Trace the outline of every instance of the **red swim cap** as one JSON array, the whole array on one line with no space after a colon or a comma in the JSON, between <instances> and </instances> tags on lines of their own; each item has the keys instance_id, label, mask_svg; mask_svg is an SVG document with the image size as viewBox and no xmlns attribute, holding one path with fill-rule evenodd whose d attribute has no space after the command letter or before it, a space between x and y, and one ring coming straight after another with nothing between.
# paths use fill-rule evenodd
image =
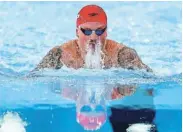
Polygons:
<instances>
[{"instance_id":1,"label":"red swim cap","mask_svg":"<svg viewBox=\"0 0 183 132\"><path fill-rule=\"evenodd\" d=\"M77 27L81 24L88 22L98 22L102 23L106 25L107 23L107 16L103 9L100 7L96 5L88 5L84 7L79 11L79 13L78 14L76 23Z\"/></svg>"},{"instance_id":2,"label":"red swim cap","mask_svg":"<svg viewBox=\"0 0 183 132\"><path fill-rule=\"evenodd\" d=\"M106 121L106 114L104 113L100 113L97 115L95 115L91 113L77 113L77 122L84 127L85 130L96 130L100 128Z\"/></svg>"}]
</instances>

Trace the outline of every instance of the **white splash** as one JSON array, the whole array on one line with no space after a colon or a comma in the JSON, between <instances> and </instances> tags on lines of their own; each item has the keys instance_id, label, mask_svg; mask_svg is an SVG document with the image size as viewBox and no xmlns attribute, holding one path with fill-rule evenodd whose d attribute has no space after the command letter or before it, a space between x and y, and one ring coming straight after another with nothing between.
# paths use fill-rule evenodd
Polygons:
<instances>
[{"instance_id":1,"label":"white splash","mask_svg":"<svg viewBox=\"0 0 183 132\"><path fill-rule=\"evenodd\" d=\"M27 123L22 120L18 114L19 113L15 113L7 112L1 120L0 118L0 132L26 132L25 126L26 128L27 124Z\"/></svg>"},{"instance_id":2,"label":"white splash","mask_svg":"<svg viewBox=\"0 0 183 132\"><path fill-rule=\"evenodd\" d=\"M150 132L150 130L152 126L153 125L148 124L138 123L139 124L135 124L131 125L128 129L127 127L127 132Z\"/></svg>"},{"instance_id":3,"label":"white splash","mask_svg":"<svg viewBox=\"0 0 183 132\"><path fill-rule=\"evenodd\" d=\"M87 44L87 53L85 59L85 67L88 68L101 69L103 65L102 55L101 50L101 43L100 41L96 41L98 42L94 45L95 47L93 48L96 50L92 50L94 49L89 46L91 46L91 44Z\"/></svg>"}]
</instances>

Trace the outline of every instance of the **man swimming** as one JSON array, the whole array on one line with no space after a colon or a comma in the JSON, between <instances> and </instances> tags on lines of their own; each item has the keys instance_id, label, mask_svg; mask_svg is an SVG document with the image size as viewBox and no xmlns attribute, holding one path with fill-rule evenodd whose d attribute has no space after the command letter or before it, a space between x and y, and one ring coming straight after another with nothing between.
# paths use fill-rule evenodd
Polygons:
<instances>
[{"instance_id":1,"label":"man swimming","mask_svg":"<svg viewBox=\"0 0 183 132\"><path fill-rule=\"evenodd\" d=\"M68 67L76 69L81 68L104 68L119 67L127 69L144 69L149 72L152 71L148 66L144 64L134 49L128 47L124 45L109 39L107 39L107 16L103 9L96 5L87 5L80 10L77 17L76 24L76 33L77 39L72 40L61 45L62 46L57 46L50 50L40 63L37 66L35 70L46 68L60 69L64 65Z\"/></svg>"}]
</instances>

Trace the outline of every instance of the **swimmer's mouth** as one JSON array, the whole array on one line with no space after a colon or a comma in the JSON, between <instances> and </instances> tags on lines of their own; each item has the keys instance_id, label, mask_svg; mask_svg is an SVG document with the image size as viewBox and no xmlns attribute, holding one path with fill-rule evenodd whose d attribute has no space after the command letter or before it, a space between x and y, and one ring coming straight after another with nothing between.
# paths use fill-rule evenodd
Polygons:
<instances>
[{"instance_id":1,"label":"swimmer's mouth","mask_svg":"<svg viewBox=\"0 0 183 132\"><path fill-rule=\"evenodd\" d=\"M96 43L89 43L89 48L90 48L93 50L91 51L95 51L96 45Z\"/></svg>"}]
</instances>

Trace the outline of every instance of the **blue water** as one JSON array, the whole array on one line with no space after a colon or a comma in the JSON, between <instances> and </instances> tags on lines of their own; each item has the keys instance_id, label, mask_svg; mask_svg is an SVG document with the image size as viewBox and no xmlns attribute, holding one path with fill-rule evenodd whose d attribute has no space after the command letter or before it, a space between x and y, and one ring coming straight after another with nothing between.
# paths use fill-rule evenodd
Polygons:
<instances>
[{"instance_id":1,"label":"blue water","mask_svg":"<svg viewBox=\"0 0 183 132\"><path fill-rule=\"evenodd\" d=\"M83 100L90 98L90 93L94 92L94 105L98 100L100 105L104 107L107 114L106 122L96 131L103 132L113 132L109 117L112 115L111 108L132 107L135 109L140 108L150 108L156 110L156 115L154 121L157 126L159 132L180 132L182 127L182 123L181 119L182 103L181 99L182 95L182 41L181 35L182 21L182 11L181 2L0 2L0 98L0 131L13 128L15 132L58 132L62 131L67 132L81 132L86 130L77 122L76 115L77 109L81 103L83 106ZM130 71L122 69L97 70L81 69L77 70L69 69L65 67L57 71L53 70L42 71L28 77L26 77L29 73L40 61L47 52L53 47L76 37L75 32L75 20L79 9L87 4L97 4L103 7L108 15L108 38L115 40L135 49L145 64L149 65L153 69L154 74L145 73L144 71ZM102 95L107 91L109 95L114 86L119 85L136 85L138 89L131 95L120 99L112 100L107 96ZM62 88L72 89L68 97L62 96ZM83 93L79 101L72 99L76 92ZM153 89L153 95L144 94L149 89ZM105 97L105 101L101 101L102 97Z\"/></svg>"}]
</instances>

